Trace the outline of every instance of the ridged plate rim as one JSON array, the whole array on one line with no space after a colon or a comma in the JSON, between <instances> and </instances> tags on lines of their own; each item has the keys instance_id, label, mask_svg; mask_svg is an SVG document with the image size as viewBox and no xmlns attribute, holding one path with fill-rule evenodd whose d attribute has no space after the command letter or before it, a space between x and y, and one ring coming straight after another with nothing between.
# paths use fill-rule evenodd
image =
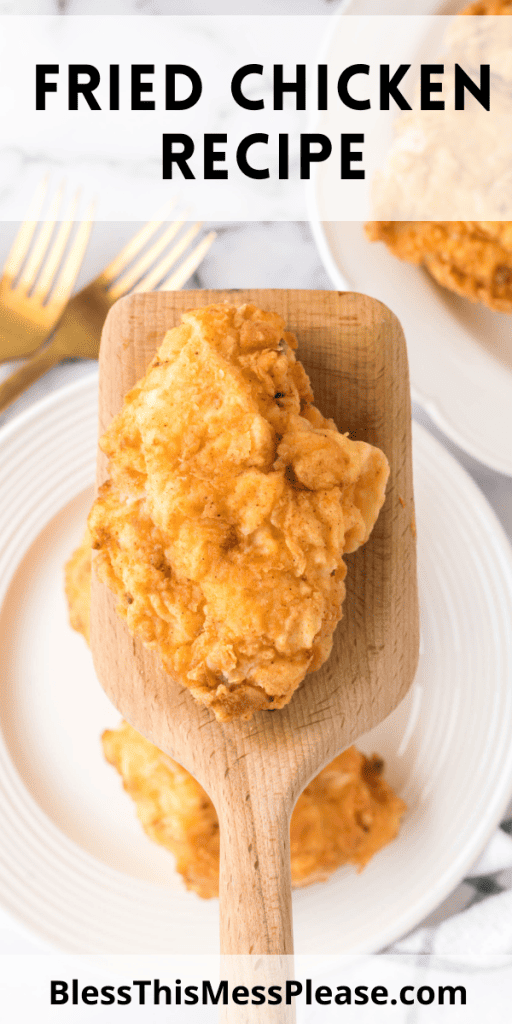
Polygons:
<instances>
[{"instance_id":1,"label":"ridged plate rim","mask_svg":"<svg viewBox=\"0 0 512 1024\"><path fill-rule=\"evenodd\" d=\"M477 856L499 820L512 790L512 690L506 683L512 676L512 557L508 541L490 506L469 476L429 433L414 425L414 453L419 527L420 577L424 624L433 615L424 586L437 579L446 600L446 619L453 618L454 637L458 643L467 641L461 624L470 607L453 606L454 582L449 579L450 535L441 537L440 522L456 515L459 532L471 553L465 569L468 583L478 583L485 630L474 653L477 668L483 659L494 672L491 715L492 735L483 736L479 715L471 724L473 740L486 749L485 774L471 794L461 794L467 826L461 843L459 833L444 836L445 850L421 894L420 863L416 867L415 896L410 906L400 907L390 919L389 909L373 907L372 924L362 920L353 930L353 942L339 952L371 952L382 948L412 928L451 891ZM4 823L0 836L0 905L19 923L51 947L73 952L158 952L166 948L170 913L185 920L197 903L195 896L132 878L99 861L65 836L30 796L11 759L2 733L0 737L0 815ZM93 480L96 444L97 374L92 374L44 399L0 431L0 486L10 499L0 511L0 605L22 559L45 525ZM298 892L294 910L300 930L308 919L315 953L319 950L325 923L310 908L328 907L334 924L344 908L333 906L330 883ZM439 540L441 557L432 570L425 561L422 534L434 550ZM429 487L440 507L431 521L422 505ZM384 850L374 869L385 886L390 854ZM457 721L447 715L447 737L457 737ZM430 716L444 713L434 701ZM440 734L439 757L448 740ZM435 741L424 756L436 756ZM488 682L473 680L481 689ZM428 630L422 644L429 646ZM464 708L463 693L456 698ZM411 808L411 823L418 809Z\"/></svg>"}]
</instances>

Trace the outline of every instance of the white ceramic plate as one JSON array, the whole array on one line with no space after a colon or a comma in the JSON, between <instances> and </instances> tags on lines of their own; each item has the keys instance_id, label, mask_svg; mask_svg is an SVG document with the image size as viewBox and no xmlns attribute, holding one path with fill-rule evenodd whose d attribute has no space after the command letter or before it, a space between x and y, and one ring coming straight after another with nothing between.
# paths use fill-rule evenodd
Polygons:
<instances>
[{"instance_id":1,"label":"white ceramic plate","mask_svg":"<svg viewBox=\"0 0 512 1024\"><path fill-rule=\"evenodd\" d=\"M5 497L0 513L0 639L2 654L0 729L0 904L41 939L66 951L115 953L210 952L217 949L218 905L184 891L168 854L145 837L115 771L103 761L99 738L102 731L120 720L97 683L86 644L69 628L62 586L62 565L81 535L92 492L96 442L96 377L90 377L47 398L4 429L0 437L0 491ZM477 856L504 809L512 787L512 637L512 564L508 543L486 501L462 469L430 435L416 427L414 445L423 649L415 687L402 706L359 745L368 753L377 750L386 757L388 777L410 806L399 838L379 854L362 874L342 869L327 883L300 891L293 896L297 953L373 952L407 931L444 898Z\"/></svg>"},{"instance_id":2,"label":"white ceramic plate","mask_svg":"<svg viewBox=\"0 0 512 1024\"><path fill-rule=\"evenodd\" d=\"M321 221L319 211L326 164L317 164L309 193L312 228L326 270L336 288L360 291L382 300L400 319L407 339L413 396L426 410L437 425L460 447L485 464L505 474L512 475L512 316L494 312L456 296L437 285L425 271L397 260L382 243L367 242L362 224ZM343 32L343 15L392 14L454 14L465 5L465 0L353 0L341 6L342 16L333 19L328 46L334 52Z\"/></svg>"}]
</instances>

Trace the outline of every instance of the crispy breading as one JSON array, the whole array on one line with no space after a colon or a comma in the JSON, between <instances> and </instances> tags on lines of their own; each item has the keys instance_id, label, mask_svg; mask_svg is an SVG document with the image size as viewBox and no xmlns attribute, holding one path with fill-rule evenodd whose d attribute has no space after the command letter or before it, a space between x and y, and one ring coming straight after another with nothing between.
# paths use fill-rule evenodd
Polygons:
<instances>
[{"instance_id":1,"label":"crispy breading","mask_svg":"<svg viewBox=\"0 0 512 1024\"><path fill-rule=\"evenodd\" d=\"M327 879L339 866L349 863L362 869L376 852L395 837L406 808L382 777L382 761L376 756L369 759L352 747L340 755L311 782L299 798L291 818L291 869L293 886L302 886ZM138 816L148 836L175 854L177 871L183 876L186 887L205 899L218 895L219 849L219 825L214 807L208 796L191 775L139 734L126 722L117 729L103 733L103 744L106 758L120 772L125 789L136 803Z\"/></svg>"},{"instance_id":2,"label":"crispy breading","mask_svg":"<svg viewBox=\"0 0 512 1024\"><path fill-rule=\"evenodd\" d=\"M389 467L383 452L365 443L349 440L315 408L308 377L293 351L297 343L277 314L262 311L249 304L238 307L220 304L187 312L178 327L168 332L145 376L126 397L124 405L100 443L109 458L109 475L89 516L97 572L119 599L117 607L132 633L158 653L167 672L221 719L248 718L259 708L282 708L307 673L317 669L330 654L334 629L342 615L346 568L342 556L366 542L383 502Z\"/></svg>"},{"instance_id":3,"label":"crispy breading","mask_svg":"<svg viewBox=\"0 0 512 1024\"><path fill-rule=\"evenodd\" d=\"M417 265L424 265L439 284L475 302L480 301L495 311L512 312L512 222L507 222L423 221L411 222L390 221L386 222L372 222L366 225L367 235L371 241L384 241L393 254L399 258Z\"/></svg>"}]
</instances>

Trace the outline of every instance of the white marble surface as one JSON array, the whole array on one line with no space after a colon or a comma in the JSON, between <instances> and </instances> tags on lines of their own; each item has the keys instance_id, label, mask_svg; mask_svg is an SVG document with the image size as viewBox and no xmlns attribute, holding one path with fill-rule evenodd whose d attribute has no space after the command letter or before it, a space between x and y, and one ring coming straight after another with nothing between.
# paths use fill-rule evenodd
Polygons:
<instances>
[{"instance_id":1,"label":"white marble surface","mask_svg":"<svg viewBox=\"0 0 512 1024\"><path fill-rule=\"evenodd\" d=\"M281 112L272 110L272 66L281 61L286 69L305 62L322 47L330 20L323 17L170 16L158 18L142 11L139 18L102 15L84 18L82 8L71 16L4 18L0 27L0 220L22 220L37 182L49 171L66 180L70 191L81 187L85 201L94 196L96 221L146 220L178 190L182 201L197 219L292 220L307 217L306 199L299 166L299 138L317 123L313 103L308 100L306 110L296 110L292 97ZM165 110L165 64L178 61L197 70L202 83L201 98L189 110ZM67 64L85 63L98 69L97 109L91 110L82 98L74 112L68 108ZM247 92L262 98L264 109L250 112L240 106L231 95L231 79L242 64L262 63L262 76L248 79ZM191 147L187 178L176 168L164 167L163 141L168 132L183 134ZM267 178L259 181L242 172L236 161L240 143L255 132L267 135L250 148L249 163L268 172ZM152 109L133 110L129 69L135 61L145 68L142 75ZM57 89L46 97L44 110L35 109L35 68L39 63L60 69L48 75ZM225 181L204 172L205 134L215 134L216 171L226 174ZM278 169L278 134L285 133L289 142L289 178L280 180ZM120 91L118 110L110 111L109 66L114 59L119 67ZM353 217L353 193L360 181L338 190L348 203L344 219ZM332 164L339 165L337 133L333 130ZM308 72L308 86L312 91L315 75ZM178 91L186 89L183 79L178 79Z\"/></svg>"},{"instance_id":2,"label":"white marble surface","mask_svg":"<svg viewBox=\"0 0 512 1024\"><path fill-rule=\"evenodd\" d=\"M87 15L102 14L129 15L152 14L150 15L194 14L330 14L339 4L339 0L3 0L0 4L0 14L83 14ZM406 0L397 0L398 13L406 13Z\"/></svg>"}]
</instances>

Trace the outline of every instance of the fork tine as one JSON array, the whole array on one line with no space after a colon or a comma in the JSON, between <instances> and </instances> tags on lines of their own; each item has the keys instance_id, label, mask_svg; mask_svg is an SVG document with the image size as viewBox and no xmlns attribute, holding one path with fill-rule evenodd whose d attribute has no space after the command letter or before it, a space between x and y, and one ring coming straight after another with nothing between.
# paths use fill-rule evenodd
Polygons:
<instances>
[{"instance_id":1,"label":"fork tine","mask_svg":"<svg viewBox=\"0 0 512 1024\"><path fill-rule=\"evenodd\" d=\"M75 195L70 207L67 219L61 223L54 243L40 274L35 288L33 294L42 300L47 295L64 253L74 221L79 199L80 192L78 190Z\"/></svg>"},{"instance_id":2,"label":"fork tine","mask_svg":"<svg viewBox=\"0 0 512 1024\"><path fill-rule=\"evenodd\" d=\"M109 265L102 271L102 276L112 283L159 229L166 218L161 218L153 221L149 222L135 234ZM169 212L176 204L175 198L166 207L166 212Z\"/></svg>"},{"instance_id":3,"label":"fork tine","mask_svg":"<svg viewBox=\"0 0 512 1024\"><path fill-rule=\"evenodd\" d=\"M158 265L143 278L137 285L137 291L150 291L159 284L179 258L202 227L202 223L198 222L187 231L166 256L160 261Z\"/></svg>"},{"instance_id":4,"label":"fork tine","mask_svg":"<svg viewBox=\"0 0 512 1024\"><path fill-rule=\"evenodd\" d=\"M81 264L90 235L94 210L94 203L91 203L85 219L80 223L70 251L66 259L52 290L51 301L57 300L61 303L67 301L72 289Z\"/></svg>"},{"instance_id":5,"label":"fork tine","mask_svg":"<svg viewBox=\"0 0 512 1024\"><path fill-rule=\"evenodd\" d=\"M52 200L48 216L41 225L18 285L22 289L28 289L33 284L41 265L51 237L55 227L55 223L58 211L60 207L64 191L64 185L62 184Z\"/></svg>"},{"instance_id":6,"label":"fork tine","mask_svg":"<svg viewBox=\"0 0 512 1024\"><path fill-rule=\"evenodd\" d=\"M16 277L20 269L28 249L37 224L48 186L48 175L39 184L33 197L25 220L21 225L13 243L4 266L4 274L11 279Z\"/></svg>"},{"instance_id":7,"label":"fork tine","mask_svg":"<svg viewBox=\"0 0 512 1024\"><path fill-rule=\"evenodd\" d=\"M177 234L185 222L183 219L172 223L148 251L141 256L134 266L113 285L109 290L109 295L117 294L122 295L128 293L135 284Z\"/></svg>"},{"instance_id":8,"label":"fork tine","mask_svg":"<svg viewBox=\"0 0 512 1024\"><path fill-rule=\"evenodd\" d=\"M186 282L192 275L200 264L213 242L216 236L216 232L211 230L201 241L196 247L187 257L178 269L171 274L160 286L160 290L180 290Z\"/></svg>"}]
</instances>

